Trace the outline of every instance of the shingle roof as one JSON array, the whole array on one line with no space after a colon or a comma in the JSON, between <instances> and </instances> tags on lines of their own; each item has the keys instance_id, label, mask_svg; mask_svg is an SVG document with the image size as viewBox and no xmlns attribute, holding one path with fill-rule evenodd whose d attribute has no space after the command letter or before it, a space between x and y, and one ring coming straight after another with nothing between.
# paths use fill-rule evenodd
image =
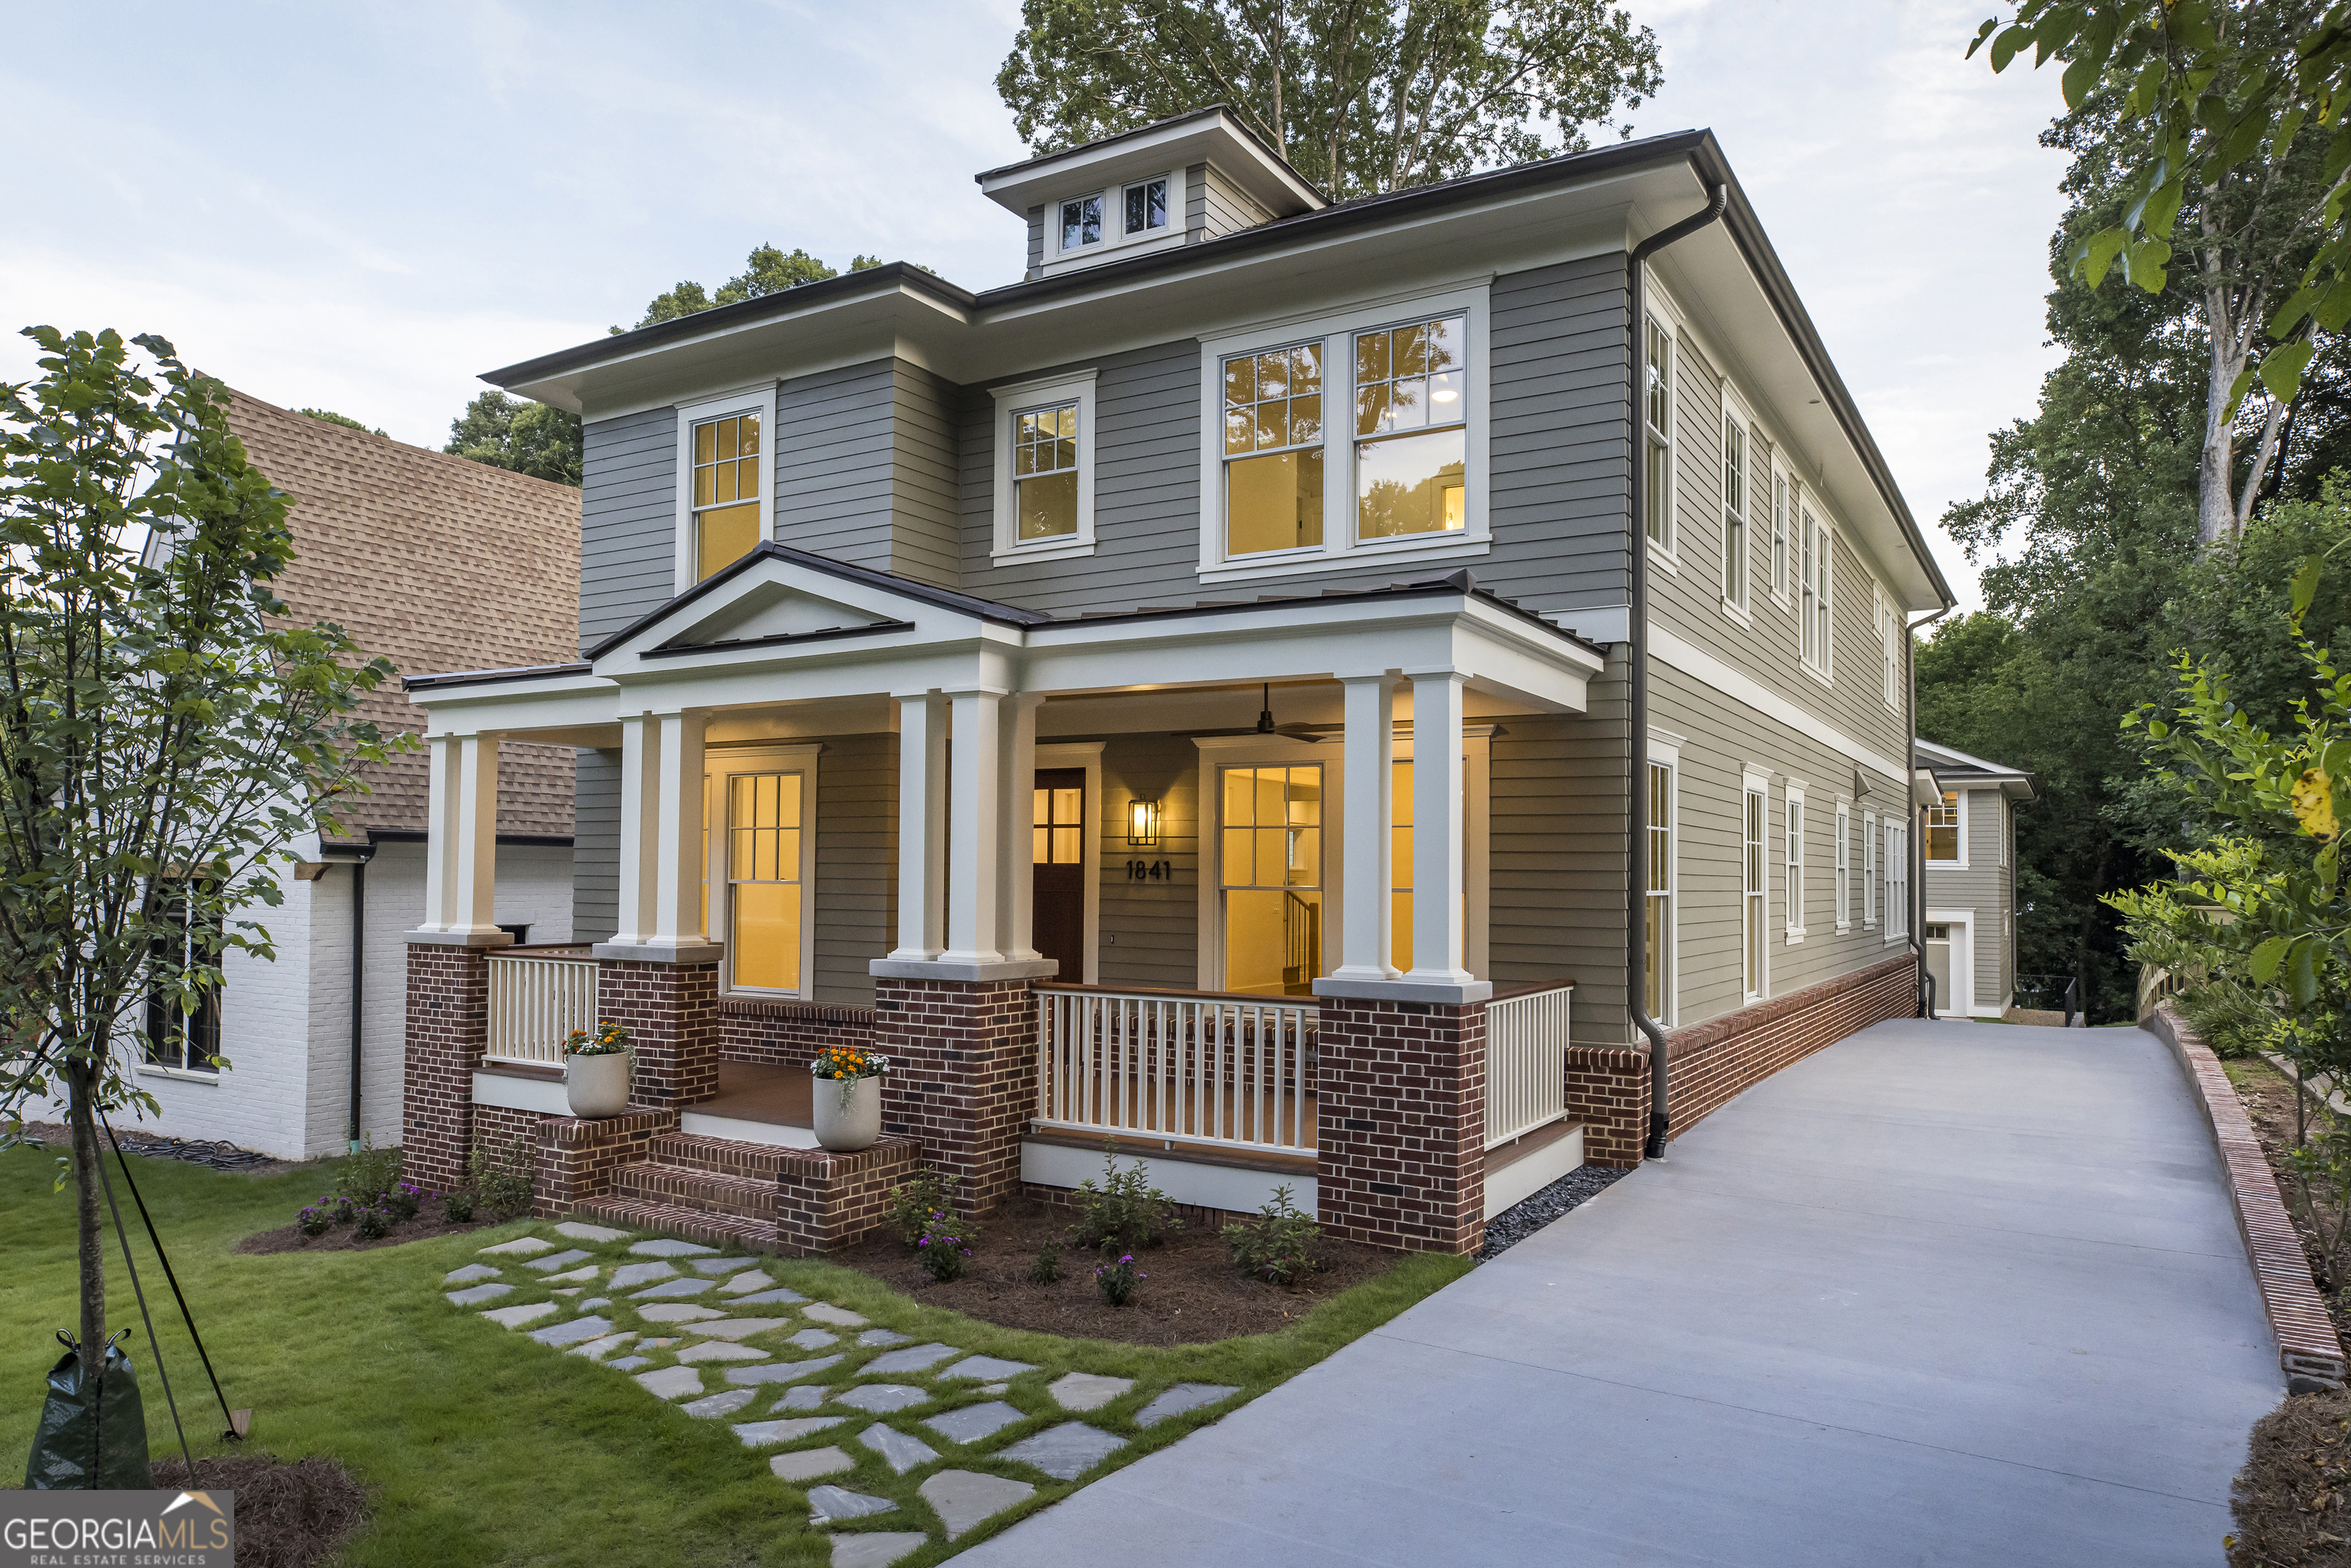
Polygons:
<instances>
[{"instance_id":1,"label":"shingle roof","mask_svg":"<svg viewBox=\"0 0 2351 1568\"><path fill-rule=\"evenodd\" d=\"M299 621L340 622L369 654L388 657L401 673L559 662L576 657L580 500L578 490L324 422L233 392L229 422L256 467L298 499L290 517L297 556L274 586ZM569 835L573 831L574 751L567 747L509 743L501 750L498 828L508 834ZM346 830L423 830L427 824L427 761L422 750L367 770L374 792L350 803L341 813ZM385 728L422 732L423 714L403 699L396 677L363 700L362 714Z\"/></svg>"}]
</instances>

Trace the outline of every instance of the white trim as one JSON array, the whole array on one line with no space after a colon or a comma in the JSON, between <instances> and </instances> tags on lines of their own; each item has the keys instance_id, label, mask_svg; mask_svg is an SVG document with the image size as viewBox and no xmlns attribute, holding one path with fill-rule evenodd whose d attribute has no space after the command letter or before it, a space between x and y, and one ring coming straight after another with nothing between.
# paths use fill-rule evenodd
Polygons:
<instances>
[{"instance_id":1,"label":"white trim","mask_svg":"<svg viewBox=\"0 0 2351 1568\"><path fill-rule=\"evenodd\" d=\"M140 1076L155 1077L179 1082L207 1084L217 1088L221 1080L221 1072L228 1070L225 1066L219 1071L191 1070L157 1063L141 1061L135 1064L134 1071Z\"/></svg>"},{"instance_id":2,"label":"white trim","mask_svg":"<svg viewBox=\"0 0 2351 1568\"><path fill-rule=\"evenodd\" d=\"M1106 742L1040 743L1035 748L1035 768L1083 768L1084 812L1091 830L1084 835L1081 860L1083 892L1082 984L1099 984L1100 914L1102 841L1111 825L1102 812L1102 758Z\"/></svg>"},{"instance_id":3,"label":"white trim","mask_svg":"<svg viewBox=\"0 0 2351 1568\"><path fill-rule=\"evenodd\" d=\"M1489 397L1490 281L1481 278L1435 292L1373 298L1304 318L1274 319L1201 340L1201 516L1197 575L1217 581L1327 570L1393 556L1418 561L1461 554L1484 554L1491 546ZM1358 542L1354 538L1353 334L1451 313L1466 317L1468 383L1465 416L1465 514L1463 528L1410 538ZM1319 340L1323 347L1323 536L1320 546L1231 557L1225 552L1222 361L1228 358Z\"/></svg>"},{"instance_id":4,"label":"white trim","mask_svg":"<svg viewBox=\"0 0 2351 1568\"><path fill-rule=\"evenodd\" d=\"M1040 253L1040 270L1048 276L1071 267L1134 256L1145 250L1183 245L1186 237L1185 216L1187 193L1184 167L1149 172L1098 188L1069 191L1043 202L1044 245ZM1124 228L1123 195L1127 188L1162 179L1167 183L1167 224L1158 230L1146 229L1129 236ZM1061 205L1066 202L1084 200L1091 195L1102 201L1103 235L1098 242L1065 249L1062 244Z\"/></svg>"},{"instance_id":5,"label":"white trim","mask_svg":"<svg viewBox=\"0 0 2351 1568\"><path fill-rule=\"evenodd\" d=\"M1750 763L1742 766L1739 815L1739 875L1741 988L1746 1002L1761 1000L1771 994L1770 945L1768 941L1771 857L1769 843L1771 769ZM1756 946L1760 958L1759 988L1750 991L1745 988L1746 945L1748 940L1746 900L1750 896L1745 885L1747 807L1749 796L1759 796L1762 801L1757 857L1760 866L1760 912L1757 917Z\"/></svg>"},{"instance_id":6,"label":"white trim","mask_svg":"<svg viewBox=\"0 0 2351 1568\"><path fill-rule=\"evenodd\" d=\"M1862 927L1865 930L1876 929L1879 923L1879 908L1882 896L1878 849L1876 838L1877 815L1874 810L1865 810L1862 816L1863 873Z\"/></svg>"},{"instance_id":7,"label":"white trim","mask_svg":"<svg viewBox=\"0 0 2351 1568\"><path fill-rule=\"evenodd\" d=\"M559 1081L477 1070L472 1073L471 1098L473 1103L565 1116L570 1115L565 1082Z\"/></svg>"},{"instance_id":8,"label":"white trim","mask_svg":"<svg viewBox=\"0 0 2351 1568\"><path fill-rule=\"evenodd\" d=\"M1317 1217L1317 1179L1312 1176L1180 1159L1176 1154L1147 1151L1148 1138L1120 1136L1120 1154L1130 1156L1145 1179L1176 1201L1236 1212L1249 1212L1270 1201L1277 1185L1291 1186L1293 1203L1309 1217ZM1101 1176L1101 1151L1026 1140L1021 1143L1021 1177L1024 1182L1058 1188L1073 1188L1081 1181Z\"/></svg>"},{"instance_id":9,"label":"white trim","mask_svg":"<svg viewBox=\"0 0 2351 1568\"><path fill-rule=\"evenodd\" d=\"M1094 442L1098 371L1088 369L1068 374L991 387L994 440L994 538L990 559L996 566L1092 555L1094 551ZM1078 407L1077 466L1077 525L1074 534L1025 542L1019 539L1017 493L1014 481L1013 421L1019 413L1074 402Z\"/></svg>"},{"instance_id":10,"label":"white trim","mask_svg":"<svg viewBox=\"0 0 2351 1568\"><path fill-rule=\"evenodd\" d=\"M1782 813L1782 862L1785 867L1786 892L1784 901L1786 946L1800 945L1809 932L1802 923L1805 897L1803 877L1811 828L1806 810L1806 787L1792 780L1783 787Z\"/></svg>"},{"instance_id":11,"label":"white trim","mask_svg":"<svg viewBox=\"0 0 2351 1568\"><path fill-rule=\"evenodd\" d=\"M1975 910L1928 907L1925 914L1926 925L1942 924L1959 928L1949 942L1952 996L1937 998L1937 1016L1959 1019L1971 1015L1974 990L1973 962ZM1923 949L1928 940L1922 930L1920 945Z\"/></svg>"},{"instance_id":12,"label":"white trim","mask_svg":"<svg viewBox=\"0 0 2351 1568\"><path fill-rule=\"evenodd\" d=\"M1735 472L1727 449L1731 430L1736 429L1741 447L1735 470L1742 503L1735 509L1741 521L1742 540L1739 564L1739 595L1732 597L1726 580L1720 600L1722 609L1742 626L1751 626L1752 580L1755 512L1752 479L1754 426L1744 402L1728 378L1721 384L1721 417L1718 433L1718 457L1725 482ZM1734 509L1724 495L1717 523L1720 530L1724 574L1727 580L1732 553L1729 549L1729 518Z\"/></svg>"},{"instance_id":13,"label":"white trim","mask_svg":"<svg viewBox=\"0 0 2351 1568\"><path fill-rule=\"evenodd\" d=\"M1834 816L1836 838L1833 855L1834 906L1836 930L1842 935L1852 929L1851 906L1852 874L1851 853L1851 810L1849 802L1840 800L1836 804Z\"/></svg>"},{"instance_id":14,"label":"white trim","mask_svg":"<svg viewBox=\"0 0 2351 1568\"><path fill-rule=\"evenodd\" d=\"M764 745L705 747L705 773L713 782L706 788L716 805L707 814L708 852L705 870L708 896L708 923L724 927L724 935L711 934L711 940L725 946L719 975L719 994L750 998L813 1000L816 982L814 960L815 933L819 923L816 845L820 829L819 758L823 744ZM800 844L800 986L795 989L736 987L731 975L735 951L731 905L725 902L727 820L726 779L733 774L791 770L802 774Z\"/></svg>"},{"instance_id":15,"label":"white trim","mask_svg":"<svg viewBox=\"0 0 2351 1568\"><path fill-rule=\"evenodd\" d=\"M1678 802L1681 773L1679 748L1651 737L1645 759L1648 767L1663 767L1667 770L1667 820L1665 824L1667 847L1664 930L1667 943L1660 989L1660 1009L1655 1021L1669 1027L1678 1021L1678 963L1679 894L1678 863L1680 842ZM1646 789L1649 782L1645 769L1641 786ZM1643 890L1645 901L1651 894L1646 886ZM1656 824L1648 822L1645 825L1652 830Z\"/></svg>"},{"instance_id":16,"label":"white trim","mask_svg":"<svg viewBox=\"0 0 2351 1568\"><path fill-rule=\"evenodd\" d=\"M762 449L759 465L759 541L774 540L775 495L778 444L776 438L777 382L771 380L726 394L676 406L675 533L674 594L682 594L695 584L693 488L693 430L696 424L746 412L758 412L760 415Z\"/></svg>"},{"instance_id":17,"label":"white trim","mask_svg":"<svg viewBox=\"0 0 2351 1568\"><path fill-rule=\"evenodd\" d=\"M1224 933L1221 866L1223 767L1321 764L1322 776L1322 844L1323 915L1322 975L1332 975L1342 950L1338 916L1343 909L1344 750L1287 737L1249 736L1194 737L1200 823L1197 873L1198 987L1208 991L1224 989Z\"/></svg>"},{"instance_id":18,"label":"white trim","mask_svg":"<svg viewBox=\"0 0 2351 1568\"><path fill-rule=\"evenodd\" d=\"M1657 659L1811 739L1817 740L1855 762L1879 773L1897 786L1897 792L1907 789L1907 770L1848 737L1717 658L1674 634L1653 619L1648 624L1649 652Z\"/></svg>"},{"instance_id":19,"label":"white trim","mask_svg":"<svg viewBox=\"0 0 2351 1568\"><path fill-rule=\"evenodd\" d=\"M1491 723L1469 723L1463 726L1463 871L1465 903L1464 966L1476 980L1489 981L1490 827L1489 804L1492 738L1499 727ZM1390 762L1414 760L1415 747L1409 720L1397 724L1391 744Z\"/></svg>"},{"instance_id":20,"label":"white trim","mask_svg":"<svg viewBox=\"0 0 2351 1568\"><path fill-rule=\"evenodd\" d=\"M1956 860L1925 858L1921 863L1929 871L1964 872L1970 869L1969 855L1970 845L1968 800L1970 790L1963 787L1942 792L1952 796L1955 819Z\"/></svg>"}]
</instances>

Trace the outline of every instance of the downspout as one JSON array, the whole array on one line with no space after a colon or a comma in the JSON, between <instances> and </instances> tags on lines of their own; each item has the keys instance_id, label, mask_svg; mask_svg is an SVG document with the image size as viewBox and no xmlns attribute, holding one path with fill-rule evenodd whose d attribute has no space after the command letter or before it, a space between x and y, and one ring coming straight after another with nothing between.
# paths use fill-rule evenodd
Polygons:
<instances>
[{"instance_id":1,"label":"downspout","mask_svg":"<svg viewBox=\"0 0 2351 1568\"><path fill-rule=\"evenodd\" d=\"M1926 959L1923 936L1926 899L1923 851L1924 840L1916 802L1912 796L1916 772L1917 710L1916 674L1916 633L1951 612L1957 604L1950 603L1917 622L1906 624L1906 646L1908 743L1906 747L1904 795L1909 827L1906 834L1906 852L1912 873L1907 944L1913 954L1918 983L1917 994L1917 1017L1931 1020L1936 1017L1934 982Z\"/></svg>"},{"instance_id":2,"label":"downspout","mask_svg":"<svg viewBox=\"0 0 2351 1568\"><path fill-rule=\"evenodd\" d=\"M365 936L365 875L373 851L372 844L366 852L351 862L352 878L350 943L350 1067L347 1135L350 1151L357 1153L361 1145Z\"/></svg>"},{"instance_id":3,"label":"downspout","mask_svg":"<svg viewBox=\"0 0 2351 1568\"><path fill-rule=\"evenodd\" d=\"M1663 1160L1669 1130L1669 1065L1664 1028L1646 1013L1646 783L1647 691L1646 486L1646 453L1643 389L1646 361L1646 268L1649 256L1720 219L1728 206L1727 183L1717 182L1706 208L1641 241L1630 253L1627 405L1631 470L1628 490L1628 538L1631 556L1626 649L1628 671L1628 852L1627 1004L1633 1021L1650 1047L1651 1110L1645 1159Z\"/></svg>"}]
</instances>

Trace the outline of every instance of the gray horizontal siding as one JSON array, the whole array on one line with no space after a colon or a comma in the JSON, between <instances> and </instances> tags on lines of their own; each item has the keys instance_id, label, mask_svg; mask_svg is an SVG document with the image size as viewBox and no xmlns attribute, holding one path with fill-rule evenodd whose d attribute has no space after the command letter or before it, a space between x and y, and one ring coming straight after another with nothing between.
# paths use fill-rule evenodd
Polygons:
<instances>
[{"instance_id":1,"label":"gray horizontal siding","mask_svg":"<svg viewBox=\"0 0 2351 1568\"><path fill-rule=\"evenodd\" d=\"M675 408L662 408L587 423L583 430L584 455L580 630L582 652L672 598L675 572L677 422Z\"/></svg>"},{"instance_id":2,"label":"gray horizontal siding","mask_svg":"<svg viewBox=\"0 0 2351 1568\"><path fill-rule=\"evenodd\" d=\"M1205 175L1202 181L1202 226L1207 237L1213 238L1268 222L1271 213L1212 163L1204 166Z\"/></svg>"},{"instance_id":3,"label":"gray horizontal siding","mask_svg":"<svg viewBox=\"0 0 2351 1568\"><path fill-rule=\"evenodd\" d=\"M894 424L897 389L893 361L881 360L785 381L778 389L774 453L775 535L778 542L851 563L885 570L892 569L891 517L896 453Z\"/></svg>"},{"instance_id":4,"label":"gray horizontal siding","mask_svg":"<svg viewBox=\"0 0 2351 1568\"><path fill-rule=\"evenodd\" d=\"M617 894L620 835L621 761L618 750L580 748L577 752L573 867L572 941L608 941L617 931Z\"/></svg>"},{"instance_id":5,"label":"gray horizontal siding","mask_svg":"<svg viewBox=\"0 0 2351 1568\"><path fill-rule=\"evenodd\" d=\"M1570 978L1577 984L1571 1013L1573 1038L1584 1043L1622 1044L1629 1034L1625 983L1625 708L1620 659L1608 678L1592 683L1590 713L1577 717L1515 717L1504 721L1490 747L1489 971L1498 984Z\"/></svg>"},{"instance_id":6,"label":"gray horizontal siding","mask_svg":"<svg viewBox=\"0 0 2351 1568\"><path fill-rule=\"evenodd\" d=\"M1101 870L1099 975L1103 985L1191 988L1198 986L1198 903L1200 808L1196 748L1186 737L1155 734L1113 737L1102 751L1100 815ZM1157 800L1162 805L1163 829L1160 847L1147 851L1130 848L1124 838L1127 804L1133 799ZM1128 880L1123 867L1134 857L1171 862L1176 876L1160 882Z\"/></svg>"},{"instance_id":7,"label":"gray horizontal siding","mask_svg":"<svg viewBox=\"0 0 2351 1568\"><path fill-rule=\"evenodd\" d=\"M875 994L870 962L885 956L894 947L896 835L896 737L886 733L828 738L820 760L817 822L814 962L815 1001L841 1005L870 1005Z\"/></svg>"},{"instance_id":8,"label":"gray horizontal siding","mask_svg":"<svg viewBox=\"0 0 2351 1568\"><path fill-rule=\"evenodd\" d=\"M892 479L891 570L945 589L960 586L960 480L957 459L958 390L925 370L899 360L893 364L893 402L896 437Z\"/></svg>"}]
</instances>

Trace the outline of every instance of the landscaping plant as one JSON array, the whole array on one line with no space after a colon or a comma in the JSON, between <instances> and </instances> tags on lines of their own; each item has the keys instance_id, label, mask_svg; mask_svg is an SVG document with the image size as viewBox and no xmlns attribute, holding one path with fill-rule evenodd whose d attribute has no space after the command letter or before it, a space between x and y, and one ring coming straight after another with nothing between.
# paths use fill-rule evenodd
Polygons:
<instances>
[{"instance_id":1,"label":"landscaping plant","mask_svg":"<svg viewBox=\"0 0 2351 1568\"><path fill-rule=\"evenodd\" d=\"M566 1056L593 1056L624 1054L630 1050L631 1034L625 1026L615 1021L602 1020L592 1030L580 1029L569 1031L563 1043L562 1053Z\"/></svg>"},{"instance_id":2,"label":"landscaping plant","mask_svg":"<svg viewBox=\"0 0 2351 1568\"><path fill-rule=\"evenodd\" d=\"M2346 1230L2351 1228L2351 1130L2329 1113L2320 1113L2321 1127L2287 1152L2283 1163L2287 1197L2310 1239L2318 1260L2313 1272L2321 1290L2332 1295L2344 1283Z\"/></svg>"},{"instance_id":3,"label":"landscaping plant","mask_svg":"<svg viewBox=\"0 0 2351 1568\"><path fill-rule=\"evenodd\" d=\"M371 1202L398 1185L403 1159L402 1152L398 1146L377 1150L372 1145L371 1135L363 1135L360 1147L346 1154L339 1163L336 1176L336 1193L360 1203Z\"/></svg>"},{"instance_id":4,"label":"landscaping plant","mask_svg":"<svg viewBox=\"0 0 2351 1568\"><path fill-rule=\"evenodd\" d=\"M296 1226L303 1236L313 1238L322 1235L331 1227L332 1217L326 1199L322 1197L319 1203L302 1207L298 1212Z\"/></svg>"},{"instance_id":5,"label":"landscaping plant","mask_svg":"<svg viewBox=\"0 0 2351 1568\"><path fill-rule=\"evenodd\" d=\"M391 1211L380 1206L368 1206L358 1210L354 1231L360 1239L370 1240L380 1239L392 1229L393 1222Z\"/></svg>"},{"instance_id":6,"label":"landscaping plant","mask_svg":"<svg viewBox=\"0 0 2351 1568\"><path fill-rule=\"evenodd\" d=\"M934 1209L927 1215L923 1232L916 1241L919 1262L935 1281L945 1282L962 1277L972 1250L968 1244L977 1228L949 1209Z\"/></svg>"},{"instance_id":7,"label":"landscaping plant","mask_svg":"<svg viewBox=\"0 0 2351 1568\"><path fill-rule=\"evenodd\" d=\"M1048 1240L1040 1246L1029 1272L1030 1281L1040 1285L1047 1285L1056 1282L1062 1278L1062 1249L1058 1242Z\"/></svg>"},{"instance_id":8,"label":"landscaping plant","mask_svg":"<svg viewBox=\"0 0 2351 1568\"><path fill-rule=\"evenodd\" d=\"M1078 1245L1108 1252L1114 1249L1131 1252L1158 1245L1165 1235L1182 1228L1175 1203L1147 1180L1147 1165L1139 1158L1123 1170L1118 1167L1114 1139L1105 1145L1105 1172L1099 1186L1091 1176L1081 1181L1077 1190L1081 1210L1073 1235Z\"/></svg>"},{"instance_id":9,"label":"landscaping plant","mask_svg":"<svg viewBox=\"0 0 2351 1568\"><path fill-rule=\"evenodd\" d=\"M926 1165L890 1191L882 1226L910 1249L917 1248L928 1229L932 1214L952 1210L956 1177ZM978 1231L977 1223L967 1220L967 1242L977 1239Z\"/></svg>"},{"instance_id":10,"label":"landscaping plant","mask_svg":"<svg viewBox=\"0 0 2351 1568\"><path fill-rule=\"evenodd\" d=\"M403 1223L415 1218L423 1201L423 1190L412 1183L402 1180L382 1195L382 1205L392 1212L396 1223Z\"/></svg>"},{"instance_id":11,"label":"landscaping plant","mask_svg":"<svg viewBox=\"0 0 2351 1568\"><path fill-rule=\"evenodd\" d=\"M70 335L46 325L25 329L39 351L37 381L0 386L0 1143L16 1139L26 1103L63 1098L72 1148L57 1183L77 1188L80 1351L93 1356L107 1337L97 1118L105 1110L161 1108L130 1071L150 1049L201 1051L195 1021L214 1005L227 949L274 958L271 935L253 915L279 903L297 837L344 831L332 803L364 786L359 768L416 744L406 735L388 739L354 710L392 672L337 626L298 624L270 586L291 559L290 497L252 466L228 423L228 389L184 365L159 336L127 342L114 330ZM172 1039L145 1040L144 1015L157 997Z\"/></svg>"},{"instance_id":12,"label":"landscaping plant","mask_svg":"<svg viewBox=\"0 0 2351 1568\"><path fill-rule=\"evenodd\" d=\"M1136 1270L1133 1255L1126 1252L1114 1260L1098 1265L1094 1272L1097 1287L1106 1302L1113 1307L1123 1307L1133 1296L1139 1281L1149 1277Z\"/></svg>"},{"instance_id":13,"label":"landscaping plant","mask_svg":"<svg viewBox=\"0 0 2351 1568\"><path fill-rule=\"evenodd\" d=\"M1319 1225L1294 1206L1291 1184L1284 1183L1276 1186L1274 1195L1260 1209L1257 1223L1228 1225L1221 1233L1238 1267L1244 1272L1280 1286L1290 1286L1321 1265L1315 1251L1322 1236Z\"/></svg>"},{"instance_id":14,"label":"landscaping plant","mask_svg":"<svg viewBox=\"0 0 2351 1568\"><path fill-rule=\"evenodd\" d=\"M839 1082L842 1107L849 1104L856 1083L861 1080L887 1074L891 1066L890 1059L884 1054L856 1047L837 1045L825 1047L811 1061L810 1069L813 1079Z\"/></svg>"},{"instance_id":15,"label":"landscaping plant","mask_svg":"<svg viewBox=\"0 0 2351 1568\"><path fill-rule=\"evenodd\" d=\"M504 1220L531 1212L536 1151L528 1138L517 1137L501 1145L477 1146L467 1158L467 1180L475 1207L492 1220Z\"/></svg>"},{"instance_id":16,"label":"landscaping plant","mask_svg":"<svg viewBox=\"0 0 2351 1568\"><path fill-rule=\"evenodd\" d=\"M443 1195L444 1218L452 1225L470 1223L474 1218L475 1197L470 1190L459 1188Z\"/></svg>"}]
</instances>

